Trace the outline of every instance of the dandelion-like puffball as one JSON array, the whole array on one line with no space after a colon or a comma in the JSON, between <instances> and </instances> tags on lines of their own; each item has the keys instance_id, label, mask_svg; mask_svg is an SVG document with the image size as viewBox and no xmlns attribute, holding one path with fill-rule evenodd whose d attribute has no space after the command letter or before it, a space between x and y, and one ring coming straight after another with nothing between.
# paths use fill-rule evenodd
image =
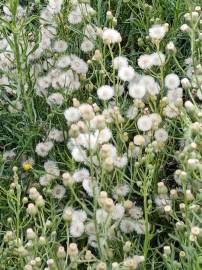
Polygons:
<instances>
[{"instance_id":1,"label":"dandelion-like puffball","mask_svg":"<svg viewBox=\"0 0 202 270\"><path fill-rule=\"evenodd\" d=\"M94 46L93 41L92 43L89 39L85 38L84 38L83 42L81 44L81 50L85 53L91 52L94 48Z\"/></svg>"},{"instance_id":2,"label":"dandelion-like puffball","mask_svg":"<svg viewBox=\"0 0 202 270\"><path fill-rule=\"evenodd\" d=\"M71 154L74 160L78 162L85 162L87 160L87 156L86 151L78 147L74 147L72 150Z\"/></svg>"},{"instance_id":3,"label":"dandelion-like puffball","mask_svg":"<svg viewBox=\"0 0 202 270\"><path fill-rule=\"evenodd\" d=\"M128 109L126 113L126 117L129 119L133 119L137 116L138 112L138 108L133 105L131 105Z\"/></svg>"},{"instance_id":4,"label":"dandelion-like puffball","mask_svg":"<svg viewBox=\"0 0 202 270\"><path fill-rule=\"evenodd\" d=\"M135 74L135 72L133 68L134 67L128 66L124 66L120 68L118 72L118 75L121 80L126 81L130 81L134 78Z\"/></svg>"},{"instance_id":5,"label":"dandelion-like puffball","mask_svg":"<svg viewBox=\"0 0 202 270\"><path fill-rule=\"evenodd\" d=\"M137 84L133 83L129 85L129 94L132 98L137 99L141 99L145 96L146 92L146 89L144 85L140 83Z\"/></svg>"},{"instance_id":6,"label":"dandelion-like puffball","mask_svg":"<svg viewBox=\"0 0 202 270\"><path fill-rule=\"evenodd\" d=\"M57 199L62 199L64 196L66 191L64 187L65 186L59 185L58 184L54 186L52 193L53 197Z\"/></svg>"},{"instance_id":7,"label":"dandelion-like puffball","mask_svg":"<svg viewBox=\"0 0 202 270\"><path fill-rule=\"evenodd\" d=\"M75 182L82 182L86 179L90 179L88 178L90 177L89 170L85 168L81 168L83 169L76 170L73 175L73 180L74 178Z\"/></svg>"},{"instance_id":8,"label":"dandelion-like puffball","mask_svg":"<svg viewBox=\"0 0 202 270\"><path fill-rule=\"evenodd\" d=\"M165 129L161 128L159 130L158 128L155 132L154 136L157 142L166 142L168 138L168 133Z\"/></svg>"},{"instance_id":9,"label":"dandelion-like puffball","mask_svg":"<svg viewBox=\"0 0 202 270\"><path fill-rule=\"evenodd\" d=\"M141 55L138 60L138 65L141 69L145 70L150 69L153 65L153 57L152 59L151 55L145 54L143 55Z\"/></svg>"},{"instance_id":10,"label":"dandelion-like puffball","mask_svg":"<svg viewBox=\"0 0 202 270\"><path fill-rule=\"evenodd\" d=\"M166 116L170 118L174 118L178 116L179 115L179 111L177 107L173 104L171 104L167 105L164 109L163 112Z\"/></svg>"},{"instance_id":11,"label":"dandelion-like puffball","mask_svg":"<svg viewBox=\"0 0 202 270\"><path fill-rule=\"evenodd\" d=\"M108 215L106 211L102 209L97 209L96 212L96 219L98 224L104 223L106 220Z\"/></svg>"},{"instance_id":12,"label":"dandelion-like puffball","mask_svg":"<svg viewBox=\"0 0 202 270\"><path fill-rule=\"evenodd\" d=\"M56 63L56 66L59 68L65 68L69 66L71 62L71 60L69 56L68 55L64 55L60 57L59 57Z\"/></svg>"},{"instance_id":13,"label":"dandelion-like puffball","mask_svg":"<svg viewBox=\"0 0 202 270\"><path fill-rule=\"evenodd\" d=\"M141 207L136 206L132 207L129 211L129 213L131 217L132 218L136 220L140 219L140 217L141 219L143 215L143 211Z\"/></svg>"},{"instance_id":14,"label":"dandelion-like puffball","mask_svg":"<svg viewBox=\"0 0 202 270\"><path fill-rule=\"evenodd\" d=\"M96 38L96 32L92 25L91 24L87 24L84 28L84 35L90 39L91 40L95 40Z\"/></svg>"},{"instance_id":15,"label":"dandelion-like puffball","mask_svg":"<svg viewBox=\"0 0 202 270\"><path fill-rule=\"evenodd\" d=\"M84 189L87 193L91 198L93 195L93 187L91 182L89 178L87 179L86 177L82 182L83 189Z\"/></svg>"},{"instance_id":16,"label":"dandelion-like puffball","mask_svg":"<svg viewBox=\"0 0 202 270\"><path fill-rule=\"evenodd\" d=\"M151 39L155 40L159 40L163 39L166 33L166 29L164 25L156 24L157 25L153 25L149 30L149 35Z\"/></svg>"},{"instance_id":17,"label":"dandelion-like puffball","mask_svg":"<svg viewBox=\"0 0 202 270\"><path fill-rule=\"evenodd\" d=\"M143 116L142 116L138 119L137 124L137 125L139 129L140 130L144 132L149 131L152 127L152 121L150 117L146 115L145 115Z\"/></svg>"},{"instance_id":18,"label":"dandelion-like puffball","mask_svg":"<svg viewBox=\"0 0 202 270\"><path fill-rule=\"evenodd\" d=\"M119 220L123 218L125 211L124 207L120 204L116 204L114 207L112 214L112 219L117 220Z\"/></svg>"},{"instance_id":19,"label":"dandelion-like puffball","mask_svg":"<svg viewBox=\"0 0 202 270\"><path fill-rule=\"evenodd\" d=\"M84 226L83 222L78 222L80 221L74 222L76 221L72 222L71 226L70 227L70 232L71 236L76 238L81 236L84 232L85 227Z\"/></svg>"},{"instance_id":20,"label":"dandelion-like puffball","mask_svg":"<svg viewBox=\"0 0 202 270\"><path fill-rule=\"evenodd\" d=\"M85 211L81 210L75 210L74 212L73 210L72 217L72 221L75 222L85 222L87 218L87 215Z\"/></svg>"},{"instance_id":21,"label":"dandelion-like puffball","mask_svg":"<svg viewBox=\"0 0 202 270\"><path fill-rule=\"evenodd\" d=\"M130 233L134 231L135 229L135 225L134 221L130 218L126 218L122 219L122 220L120 224L120 230L125 233L128 234L126 233Z\"/></svg>"},{"instance_id":22,"label":"dandelion-like puffball","mask_svg":"<svg viewBox=\"0 0 202 270\"><path fill-rule=\"evenodd\" d=\"M165 86L169 89L174 89L178 88L180 84L180 80L178 76L176 74L172 73L170 74L168 74L165 78Z\"/></svg>"},{"instance_id":23,"label":"dandelion-like puffball","mask_svg":"<svg viewBox=\"0 0 202 270\"><path fill-rule=\"evenodd\" d=\"M73 107L69 107L69 108L65 110L64 115L68 123L70 123L77 122L80 118L81 114L80 116L80 112L78 108Z\"/></svg>"},{"instance_id":24,"label":"dandelion-like puffball","mask_svg":"<svg viewBox=\"0 0 202 270\"><path fill-rule=\"evenodd\" d=\"M115 197L122 196L120 197L125 197L129 192L129 186L127 184L123 184L121 185L120 183L119 185L115 187L115 194L114 192Z\"/></svg>"},{"instance_id":25,"label":"dandelion-like puffball","mask_svg":"<svg viewBox=\"0 0 202 270\"><path fill-rule=\"evenodd\" d=\"M73 69L76 73L81 74L86 74L88 71L88 66L84 60L75 55L71 55L71 65L72 71Z\"/></svg>"},{"instance_id":26,"label":"dandelion-like puffball","mask_svg":"<svg viewBox=\"0 0 202 270\"><path fill-rule=\"evenodd\" d=\"M64 100L64 98L62 94L60 93L54 93L50 95L47 99L47 103L51 106L57 105L60 106L63 104Z\"/></svg>"},{"instance_id":27,"label":"dandelion-like puffball","mask_svg":"<svg viewBox=\"0 0 202 270\"><path fill-rule=\"evenodd\" d=\"M119 69L123 67L127 67L128 65L128 59L126 57L120 56L118 56L113 59L113 63L112 64L114 69Z\"/></svg>"},{"instance_id":28,"label":"dandelion-like puffball","mask_svg":"<svg viewBox=\"0 0 202 270\"><path fill-rule=\"evenodd\" d=\"M165 64L166 57L165 56L162 52L157 52L159 53L154 53L150 55L152 62L154 66L161 66Z\"/></svg>"},{"instance_id":29,"label":"dandelion-like puffball","mask_svg":"<svg viewBox=\"0 0 202 270\"><path fill-rule=\"evenodd\" d=\"M47 156L49 152L53 147L54 146L53 142L49 141L42 143L38 143L35 150L36 152L39 156L43 157Z\"/></svg>"},{"instance_id":30,"label":"dandelion-like puffball","mask_svg":"<svg viewBox=\"0 0 202 270\"><path fill-rule=\"evenodd\" d=\"M55 128L51 129L51 130L48 135L48 138L57 142L63 142L64 140L64 138L63 131L61 131Z\"/></svg>"},{"instance_id":31,"label":"dandelion-like puffball","mask_svg":"<svg viewBox=\"0 0 202 270\"><path fill-rule=\"evenodd\" d=\"M69 13L68 17L68 21L69 23L74 25L80 23L82 20L82 15L77 10L73 10Z\"/></svg>"},{"instance_id":32,"label":"dandelion-like puffball","mask_svg":"<svg viewBox=\"0 0 202 270\"><path fill-rule=\"evenodd\" d=\"M98 138L98 142L101 144L108 142L111 138L112 137L112 133L110 129L109 128L106 128L102 129L99 133Z\"/></svg>"},{"instance_id":33,"label":"dandelion-like puffball","mask_svg":"<svg viewBox=\"0 0 202 270\"><path fill-rule=\"evenodd\" d=\"M107 85L103 85L105 86L101 86L99 89L98 87L97 94L100 100L110 100L114 95L114 89L111 87Z\"/></svg>"},{"instance_id":34,"label":"dandelion-like puffball","mask_svg":"<svg viewBox=\"0 0 202 270\"><path fill-rule=\"evenodd\" d=\"M39 182L41 186L48 186L51 182L53 179L53 177L51 175L47 174L44 175L39 178Z\"/></svg>"},{"instance_id":35,"label":"dandelion-like puffball","mask_svg":"<svg viewBox=\"0 0 202 270\"><path fill-rule=\"evenodd\" d=\"M121 156L119 156L114 159L113 162L116 167L121 168L125 167L127 165L128 161L127 156L125 155Z\"/></svg>"},{"instance_id":36,"label":"dandelion-like puffball","mask_svg":"<svg viewBox=\"0 0 202 270\"><path fill-rule=\"evenodd\" d=\"M66 42L62 40L57 40L59 41L55 41L53 48L54 51L57 52L62 53L60 52L65 52L67 49L67 43Z\"/></svg>"},{"instance_id":37,"label":"dandelion-like puffball","mask_svg":"<svg viewBox=\"0 0 202 270\"><path fill-rule=\"evenodd\" d=\"M122 40L120 33L116 30L115 29L105 28L103 31L102 36L103 42L107 44L111 44L120 43Z\"/></svg>"},{"instance_id":38,"label":"dandelion-like puffball","mask_svg":"<svg viewBox=\"0 0 202 270\"><path fill-rule=\"evenodd\" d=\"M60 175L60 171L55 161L49 160L44 163L44 168L47 173L53 176L58 177Z\"/></svg>"}]
</instances>

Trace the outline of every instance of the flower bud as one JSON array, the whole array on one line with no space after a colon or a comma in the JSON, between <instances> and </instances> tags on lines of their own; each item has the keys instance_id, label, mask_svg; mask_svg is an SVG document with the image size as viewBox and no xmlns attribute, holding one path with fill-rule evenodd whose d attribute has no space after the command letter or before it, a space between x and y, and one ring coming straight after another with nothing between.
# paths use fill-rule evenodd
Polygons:
<instances>
[{"instance_id":1,"label":"flower bud","mask_svg":"<svg viewBox=\"0 0 202 270\"><path fill-rule=\"evenodd\" d=\"M70 257L74 257L78 255L78 251L77 244L75 243L71 243L68 247L67 252Z\"/></svg>"},{"instance_id":2,"label":"flower bud","mask_svg":"<svg viewBox=\"0 0 202 270\"><path fill-rule=\"evenodd\" d=\"M69 172L65 172L65 174L64 172L62 176L63 184L63 185L67 187L68 186L70 185L71 186L74 182L73 178Z\"/></svg>"},{"instance_id":3,"label":"flower bud","mask_svg":"<svg viewBox=\"0 0 202 270\"><path fill-rule=\"evenodd\" d=\"M32 203L29 203L27 209L27 213L32 216L35 216L37 214L38 210L36 206Z\"/></svg>"},{"instance_id":4,"label":"flower bud","mask_svg":"<svg viewBox=\"0 0 202 270\"><path fill-rule=\"evenodd\" d=\"M44 245L46 244L46 238L42 236L40 236L38 241L39 245L43 246Z\"/></svg>"},{"instance_id":5,"label":"flower bud","mask_svg":"<svg viewBox=\"0 0 202 270\"><path fill-rule=\"evenodd\" d=\"M106 198L104 202L103 206L106 211L110 213L111 212L112 212L114 208L114 204L112 199L108 198Z\"/></svg>"},{"instance_id":6,"label":"flower bud","mask_svg":"<svg viewBox=\"0 0 202 270\"><path fill-rule=\"evenodd\" d=\"M32 228L28 228L26 232L27 236L28 241L29 240L33 240L37 238L37 236L35 232L34 232Z\"/></svg>"},{"instance_id":7,"label":"flower bud","mask_svg":"<svg viewBox=\"0 0 202 270\"><path fill-rule=\"evenodd\" d=\"M65 208L63 212L63 219L68 222L71 222L72 218L72 209L70 208Z\"/></svg>"},{"instance_id":8,"label":"flower bud","mask_svg":"<svg viewBox=\"0 0 202 270\"><path fill-rule=\"evenodd\" d=\"M182 84L183 89L190 89L191 88L191 84L189 80L187 78L183 78L181 81L181 86Z\"/></svg>"},{"instance_id":9,"label":"flower bud","mask_svg":"<svg viewBox=\"0 0 202 270\"><path fill-rule=\"evenodd\" d=\"M125 200L127 201L124 201L124 208L127 209L131 209L133 205L133 202L129 200Z\"/></svg>"},{"instance_id":10,"label":"flower bud","mask_svg":"<svg viewBox=\"0 0 202 270\"><path fill-rule=\"evenodd\" d=\"M170 53L171 53L175 54L177 51L175 46L173 42L172 41L170 42L166 45L166 50Z\"/></svg>"},{"instance_id":11,"label":"flower bud","mask_svg":"<svg viewBox=\"0 0 202 270\"><path fill-rule=\"evenodd\" d=\"M170 246L164 246L163 250L164 248L164 254L166 255L170 255L171 254L171 250Z\"/></svg>"},{"instance_id":12,"label":"flower bud","mask_svg":"<svg viewBox=\"0 0 202 270\"><path fill-rule=\"evenodd\" d=\"M107 266L106 263L102 262L101 262L96 266L96 270L107 270Z\"/></svg>"},{"instance_id":13,"label":"flower bud","mask_svg":"<svg viewBox=\"0 0 202 270\"><path fill-rule=\"evenodd\" d=\"M65 258L66 257L66 253L64 247L62 246L60 246L57 251L57 257L60 258Z\"/></svg>"}]
</instances>

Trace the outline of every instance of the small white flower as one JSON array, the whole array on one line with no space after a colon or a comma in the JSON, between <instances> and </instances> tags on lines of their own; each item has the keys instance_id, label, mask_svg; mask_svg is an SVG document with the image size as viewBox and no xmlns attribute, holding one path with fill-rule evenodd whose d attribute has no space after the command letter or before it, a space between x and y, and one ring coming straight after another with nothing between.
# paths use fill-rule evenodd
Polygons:
<instances>
[{"instance_id":1,"label":"small white flower","mask_svg":"<svg viewBox=\"0 0 202 270\"><path fill-rule=\"evenodd\" d=\"M94 222L90 222L86 224L85 225L85 232L89 235L95 234L96 232L95 226Z\"/></svg>"},{"instance_id":2,"label":"small white flower","mask_svg":"<svg viewBox=\"0 0 202 270\"><path fill-rule=\"evenodd\" d=\"M3 161L13 160L16 155L16 154L13 149L11 150L5 151L3 154Z\"/></svg>"},{"instance_id":3,"label":"small white flower","mask_svg":"<svg viewBox=\"0 0 202 270\"><path fill-rule=\"evenodd\" d=\"M134 223L134 230L135 230L137 234L145 234L145 225L144 220L139 220L139 221Z\"/></svg>"},{"instance_id":4,"label":"small white flower","mask_svg":"<svg viewBox=\"0 0 202 270\"><path fill-rule=\"evenodd\" d=\"M90 39L88 40L95 40L96 38L96 32L92 25L91 24L87 24L84 28L84 35L88 38Z\"/></svg>"},{"instance_id":5,"label":"small white flower","mask_svg":"<svg viewBox=\"0 0 202 270\"><path fill-rule=\"evenodd\" d=\"M144 131L142 132L149 131L152 127L152 122L150 117L146 115L142 116L138 119L137 124L137 125L139 129L139 130Z\"/></svg>"},{"instance_id":6,"label":"small white flower","mask_svg":"<svg viewBox=\"0 0 202 270\"><path fill-rule=\"evenodd\" d=\"M162 120L161 116L157 113L152 113L151 115L150 113L150 118L152 122L152 126L158 127L162 121Z\"/></svg>"},{"instance_id":7,"label":"small white flower","mask_svg":"<svg viewBox=\"0 0 202 270\"><path fill-rule=\"evenodd\" d=\"M114 95L114 89L111 87L107 85L103 85L105 86L100 86L102 87L98 88L97 92L98 98L99 96L99 99L103 100L107 100L111 99Z\"/></svg>"},{"instance_id":8,"label":"small white flower","mask_svg":"<svg viewBox=\"0 0 202 270\"><path fill-rule=\"evenodd\" d=\"M97 239L95 235L90 235L88 239L88 245L89 245L94 248L97 248Z\"/></svg>"},{"instance_id":9,"label":"small white flower","mask_svg":"<svg viewBox=\"0 0 202 270\"><path fill-rule=\"evenodd\" d=\"M159 84L155 82L154 78L152 76L146 75L145 77L145 75L141 77L139 83L144 85L147 91L150 95L155 95L159 94L160 90L160 88Z\"/></svg>"},{"instance_id":10,"label":"small white flower","mask_svg":"<svg viewBox=\"0 0 202 270\"><path fill-rule=\"evenodd\" d=\"M169 104L174 103L172 104L176 104L178 101L178 100L182 98L183 94L183 89L181 88L176 88L178 89L170 90L168 91L167 96Z\"/></svg>"},{"instance_id":11,"label":"small white flower","mask_svg":"<svg viewBox=\"0 0 202 270\"><path fill-rule=\"evenodd\" d=\"M62 3L63 5L63 0L49 0L48 9L50 10L51 8L51 12L55 14L59 13L61 9Z\"/></svg>"}]
</instances>

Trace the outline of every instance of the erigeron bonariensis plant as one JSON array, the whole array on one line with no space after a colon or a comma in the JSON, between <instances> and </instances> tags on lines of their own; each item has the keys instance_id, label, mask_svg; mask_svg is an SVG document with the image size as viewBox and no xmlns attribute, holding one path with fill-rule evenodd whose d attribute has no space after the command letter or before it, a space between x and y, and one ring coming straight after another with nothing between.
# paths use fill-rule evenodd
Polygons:
<instances>
[{"instance_id":1,"label":"erigeron bonariensis plant","mask_svg":"<svg viewBox=\"0 0 202 270\"><path fill-rule=\"evenodd\" d=\"M2 80L6 93L3 98L5 109L12 113L12 117L23 117L25 130L16 132L19 138L25 134L26 140L18 142L14 149L10 149L11 142L5 145L10 150L4 153L3 160L5 167L17 164L19 169L14 168L14 179L10 191L2 190L9 209L13 209L4 230L3 260L7 266L28 269L142 269L162 267L162 261L167 269L179 269L181 261L186 270L192 264L185 261L186 254L195 258L200 254L199 241L201 231L199 222L200 216L199 201L200 193L196 194L201 184L196 181L200 176L200 127L200 107L196 107L195 91L189 91L196 86L193 76L186 75L177 58L178 46L174 40L168 40L176 26L176 22L168 24L158 19L151 21L145 17L153 8L140 3L138 8L145 10L143 21L146 27L148 47L147 52L142 45L135 60L128 50L124 34L115 14L119 14L122 3L109 4L106 19L101 17L100 3L94 10L88 1L61 1L49 0L47 7L35 6L40 17L33 18L32 32L27 26L26 11L21 7L13 6L12 1L4 9L5 37L0 44L4 50L0 55L2 59ZM173 175L175 150L180 150L177 156L182 167ZM183 25L182 30L188 32L196 29L192 22L188 27ZM132 11L130 21L132 26L134 16L133 3L128 2L128 6ZM192 15L197 22L196 17L201 11L197 9ZM192 52L196 49L192 32ZM176 230L181 227L187 228L185 232ZM176 249L181 243L182 247L180 252ZM199 268L200 260L196 259L196 264ZM198 65L197 72L197 80L200 69ZM16 119L16 127L21 126ZM189 131L183 134L184 127ZM23 151L28 152L21 158ZM182 103L185 99L185 110ZM94 18L96 8L98 14ZM19 30L16 35L15 26ZM178 8L175 15L178 18Z\"/></svg>"}]
</instances>

